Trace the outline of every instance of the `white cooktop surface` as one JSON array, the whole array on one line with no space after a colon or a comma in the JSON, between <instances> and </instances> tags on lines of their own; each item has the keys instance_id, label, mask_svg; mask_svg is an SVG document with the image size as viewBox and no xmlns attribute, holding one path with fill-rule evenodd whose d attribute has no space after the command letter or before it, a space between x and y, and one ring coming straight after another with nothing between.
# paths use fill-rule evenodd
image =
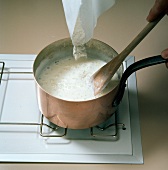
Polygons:
<instances>
[{"instance_id":1,"label":"white cooktop surface","mask_svg":"<svg viewBox=\"0 0 168 170\"><path fill-rule=\"evenodd\" d=\"M97 140L90 136L90 129L82 130L68 130L66 137L53 138L41 137L39 133L40 126L28 126L8 125L0 124L0 162L44 162L67 163L135 163L139 164L143 163L141 140L139 121L139 116L137 96L136 79L135 73L129 77L122 102L119 107L119 111L117 117L119 123L124 123L126 127L126 131L119 127L118 134L118 140L115 141L110 139L106 140L101 139ZM32 69L33 62L36 55L6 54L0 54L0 61L5 62L5 67L0 88L0 123L11 122L40 123L41 115L38 108L36 93L35 83L33 78ZM125 68L134 62L134 57L128 57L124 63ZM46 119L45 123L49 123ZM0 63L0 68L3 66Z\"/></svg>"}]
</instances>

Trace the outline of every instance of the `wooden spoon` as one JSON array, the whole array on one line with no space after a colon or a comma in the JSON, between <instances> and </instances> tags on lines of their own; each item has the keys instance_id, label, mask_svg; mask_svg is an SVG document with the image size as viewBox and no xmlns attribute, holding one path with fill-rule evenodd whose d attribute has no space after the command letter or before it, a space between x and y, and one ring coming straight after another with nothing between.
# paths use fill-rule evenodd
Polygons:
<instances>
[{"instance_id":1,"label":"wooden spoon","mask_svg":"<svg viewBox=\"0 0 168 170\"><path fill-rule=\"evenodd\" d=\"M94 91L95 95L102 91L107 85L120 66L124 60L128 55L143 39L155 26L161 19L163 16L152 22L149 22L145 27L133 40L123 51L109 62L99 69L92 77L92 79L94 87Z\"/></svg>"}]
</instances>

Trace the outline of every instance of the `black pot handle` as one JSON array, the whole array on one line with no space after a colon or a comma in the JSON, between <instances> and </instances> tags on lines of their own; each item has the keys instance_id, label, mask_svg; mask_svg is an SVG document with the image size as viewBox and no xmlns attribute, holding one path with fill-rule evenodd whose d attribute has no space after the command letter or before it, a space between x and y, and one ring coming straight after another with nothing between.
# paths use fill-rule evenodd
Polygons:
<instances>
[{"instance_id":1,"label":"black pot handle","mask_svg":"<svg viewBox=\"0 0 168 170\"><path fill-rule=\"evenodd\" d=\"M124 94L125 89L126 85L126 81L129 76L134 72L140 69L150 66L154 65L168 62L168 60L164 59L161 55L156 55L158 56L155 56L143 59L134 63L127 68L123 74L121 80L120 79L120 83L119 87L118 92L114 101L113 102L113 107L114 107L118 106Z\"/></svg>"}]
</instances>

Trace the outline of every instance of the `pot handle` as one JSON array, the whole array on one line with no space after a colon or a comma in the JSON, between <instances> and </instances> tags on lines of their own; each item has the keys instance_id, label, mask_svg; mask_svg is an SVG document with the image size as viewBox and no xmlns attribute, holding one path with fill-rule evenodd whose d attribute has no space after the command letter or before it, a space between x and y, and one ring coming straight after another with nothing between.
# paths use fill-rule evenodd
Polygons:
<instances>
[{"instance_id":1,"label":"pot handle","mask_svg":"<svg viewBox=\"0 0 168 170\"><path fill-rule=\"evenodd\" d=\"M129 76L134 72L143 68L154 65L168 62L168 60L164 59L161 55L156 55L158 56L155 56L143 59L134 63L127 68L123 74L121 79L120 82L118 91L116 97L113 102L112 105L114 107L118 106L124 94L125 89L126 85L126 81Z\"/></svg>"}]
</instances>

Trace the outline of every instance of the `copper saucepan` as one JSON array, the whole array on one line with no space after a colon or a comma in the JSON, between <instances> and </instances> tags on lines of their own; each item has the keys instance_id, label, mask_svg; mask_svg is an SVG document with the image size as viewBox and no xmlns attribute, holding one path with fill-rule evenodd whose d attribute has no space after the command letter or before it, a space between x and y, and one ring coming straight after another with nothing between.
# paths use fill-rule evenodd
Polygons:
<instances>
[{"instance_id":1,"label":"copper saucepan","mask_svg":"<svg viewBox=\"0 0 168 170\"><path fill-rule=\"evenodd\" d=\"M108 93L102 96L92 100L82 101L69 101L57 98L53 96L47 92L39 85L38 80L38 75L41 69L45 68L50 63L67 57L68 56L72 56L73 48L72 43L70 39L64 39L55 42L49 45L42 50L37 56L34 62L33 69L34 77L36 82L37 88L37 93L39 106L41 113L53 123L61 127L73 129L82 129L92 127L101 123L105 121L112 116L121 100L124 93L125 83L129 75L133 72L144 67L165 62L167 62L161 56L157 56L143 60L144 61L139 61L133 64L123 73L123 67L121 66L117 72L119 78L121 78L119 85L116 85L116 87ZM107 62L117 55L117 52L113 48L106 44L98 40L92 39L86 44L86 48L88 57L96 56L96 58L103 60Z\"/></svg>"}]
</instances>

